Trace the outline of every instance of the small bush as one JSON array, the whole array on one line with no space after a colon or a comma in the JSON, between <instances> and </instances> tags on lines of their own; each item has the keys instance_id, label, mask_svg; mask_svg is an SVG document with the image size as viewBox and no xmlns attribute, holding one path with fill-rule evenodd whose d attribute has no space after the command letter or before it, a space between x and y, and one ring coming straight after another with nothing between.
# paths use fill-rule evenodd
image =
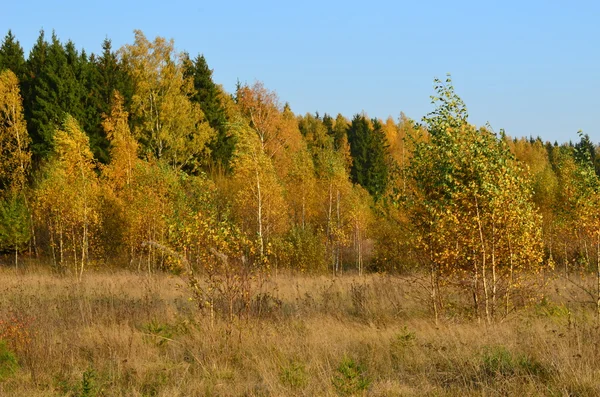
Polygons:
<instances>
[{"instance_id":1,"label":"small bush","mask_svg":"<svg viewBox=\"0 0 600 397\"><path fill-rule=\"evenodd\" d=\"M81 397L93 397L97 395L97 389L95 381L96 379L96 374L94 368L89 368L83 373L80 388L81 391L78 396Z\"/></svg>"},{"instance_id":2,"label":"small bush","mask_svg":"<svg viewBox=\"0 0 600 397\"><path fill-rule=\"evenodd\" d=\"M352 395L361 392L366 391L369 387L371 383L371 379L367 376L365 367L359 363L357 363L351 358L345 356L337 368L337 372L332 381L334 386L338 392L343 395Z\"/></svg>"},{"instance_id":3,"label":"small bush","mask_svg":"<svg viewBox=\"0 0 600 397\"><path fill-rule=\"evenodd\" d=\"M510 376L514 374L517 369L511 352L503 346L496 346L492 347L489 347L484 350L482 357L482 370L486 375L491 376L499 375L506 376Z\"/></svg>"},{"instance_id":4,"label":"small bush","mask_svg":"<svg viewBox=\"0 0 600 397\"><path fill-rule=\"evenodd\" d=\"M64 395L69 395L75 397L94 397L98 395L98 388L96 384L96 371L91 367L83 372L81 380L77 382L70 381L63 373L54 377L54 386Z\"/></svg>"},{"instance_id":5,"label":"small bush","mask_svg":"<svg viewBox=\"0 0 600 397\"><path fill-rule=\"evenodd\" d=\"M481 370L488 376L503 376L507 377L514 376L534 376L543 379L547 379L551 372L539 361L530 355L522 354L516 356L503 346L486 347L482 356L482 361Z\"/></svg>"},{"instance_id":6,"label":"small bush","mask_svg":"<svg viewBox=\"0 0 600 397\"><path fill-rule=\"evenodd\" d=\"M154 343L158 346L162 346L164 345L173 338L173 327L167 324L162 324L156 320L152 320L151 322L147 324L143 327L143 331L147 334L153 336L152 341Z\"/></svg>"},{"instance_id":7,"label":"small bush","mask_svg":"<svg viewBox=\"0 0 600 397\"><path fill-rule=\"evenodd\" d=\"M17 359L15 355L8 347L4 340L0 340L0 381L4 380L11 376L18 370L19 366Z\"/></svg>"},{"instance_id":8,"label":"small bush","mask_svg":"<svg viewBox=\"0 0 600 397\"><path fill-rule=\"evenodd\" d=\"M308 375L305 368L304 364L296 361L294 361L281 368L280 375L280 381L285 385L294 388L300 388L305 387L308 383Z\"/></svg>"},{"instance_id":9,"label":"small bush","mask_svg":"<svg viewBox=\"0 0 600 397\"><path fill-rule=\"evenodd\" d=\"M408 330L406 326L404 326L402 330L396 336L394 341L394 345L399 346L403 346L401 347L408 346L414 344L414 342L416 338L416 333Z\"/></svg>"},{"instance_id":10,"label":"small bush","mask_svg":"<svg viewBox=\"0 0 600 397\"><path fill-rule=\"evenodd\" d=\"M538 316L542 317L546 317L558 319L564 319L570 317L570 311L568 307L564 303L560 304L555 303L545 297L535 306L535 311Z\"/></svg>"}]
</instances>

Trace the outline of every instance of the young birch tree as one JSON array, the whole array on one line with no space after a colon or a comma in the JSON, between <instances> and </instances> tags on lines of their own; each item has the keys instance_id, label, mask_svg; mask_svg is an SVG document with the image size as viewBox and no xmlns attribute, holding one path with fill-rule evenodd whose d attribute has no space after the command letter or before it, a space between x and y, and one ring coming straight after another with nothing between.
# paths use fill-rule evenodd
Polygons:
<instances>
[{"instance_id":1,"label":"young birch tree","mask_svg":"<svg viewBox=\"0 0 600 397\"><path fill-rule=\"evenodd\" d=\"M175 51L173 42L160 37L150 42L141 31L136 30L134 44L124 46L120 51L121 56L133 81L134 93L132 98L131 113L134 123L133 132L140 142L147 156L164 161L174 169L179 170L183 168L193 171L200 165L207 150L207 144L213 137L215 133L206 119L198 103L193 103L190 99L195 92L192 79L184 77L183 56Z\"/></svg>"},{"instance_id":2,"label":"young birch tree","mask_svg":"<svg viewBox=\"0 0 600 397\"><path fill-rule=\"evenodd\" d=\"M45 169L45 177L36 190L37 201L37 217L39 222L45 226L50 238L51 249L55 264L63 271L65 267L70 257L74 272L78 279L82 278L84 270L90 259L90 240L100 221L98 213L98 183L93 156L89 146L89 139L74 118L68 115L62 126L54 135L54 151L50 161Z\"/></svg>"},{"instance_id":3,"label":"young birch tree","mask_svg":"<svg viewBox=\"0 0 600 397\"><path fill-rule=\"evenodd\" d=\"M0 248L13 249L15 256L15 267L18 267L18 252L29 241L31 234L29 210L25 193L26 181L31 162L30 139L26 129L18 79L12 71L8 69L0 73Z\"/></svg>"},{"instance_id":4,"label":"young birch tree","mask_svg":"<svg viewBox=\"0 0 600 397\"><path fill-rule=\"evenodd\" d=\"M444 83L435 79L437 95L432 97L436 109L425 118L429 136L427 141L419 137L413 139L415 147L408 172L413 181L413 194L409 202L412 218L417 231L417 243L428 260L430 271L432 307L437 319L443 303L439 296L441 279L455 278L463 285L467 285L473 299L473 311L478 320L484 315L487 322L492 322L498 311L501 289L508 294L515 285L515 281L522 272L539 270L542 256L540 231L541 219L532 206L530 189L503 139L486 129L477 129L468 124L466 106L454 92L450 77ZM507 288L498 288L501 280Z\"/></svg>"}]
</instances>

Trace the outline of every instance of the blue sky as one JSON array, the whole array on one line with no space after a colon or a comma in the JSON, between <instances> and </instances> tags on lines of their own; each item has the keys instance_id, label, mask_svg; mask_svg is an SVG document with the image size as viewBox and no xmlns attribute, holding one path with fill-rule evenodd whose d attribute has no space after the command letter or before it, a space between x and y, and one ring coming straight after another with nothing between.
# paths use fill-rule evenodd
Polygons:
<instances>
[{"instance_id":1,"label":"blue sky","mask_svg":"<svg viewBox=\"0 0 600 397\"><path fill-rule=\"evenodd\" d=\"M78 47L90 52L99 52L104 38L110 38L115 48L133 41L133 29L141 29L150 39L158 35L174 39L177 49L188 51L192 56L203 53L214 72L214 80L232 92L238 79L243 82L263 81L266 87L277 92L281 100L289 102L294 112L341 113L348 117L363 110L372 117L398 117L401 111L417 121L431 109L429 96L433 93L433 79L451 72L456 90L468 106L471 122L481 125L489 121L496 132L503 127L510 136L541 136L544 140L576 141L579 129L589 134L594 142L600 142L600 2L588 1L381 1L219 1L121 1L85 2L68 0L56 2L37 1L10 2L3 5L0 20L0 36L11 29L28 54L42 27L49 35L53 29L62 41L72 39Z\"/></svg>"}]
</instances>

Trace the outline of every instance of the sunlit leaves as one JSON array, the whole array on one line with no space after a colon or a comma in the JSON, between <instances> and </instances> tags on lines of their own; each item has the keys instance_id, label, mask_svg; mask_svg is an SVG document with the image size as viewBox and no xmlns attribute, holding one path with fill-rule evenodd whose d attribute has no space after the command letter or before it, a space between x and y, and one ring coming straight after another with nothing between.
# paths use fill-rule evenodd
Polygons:
<instances>
[{"instance_id":1,"label":"sunlit leaves","mask_svg":"<svg viewBox=\"0 0 600 397\"><path fill-rule=\"evenodd\" d=\"M489 322L499 309L499 285L507 284L504 290L514 287L519 270L538 270L541 259L541 237L539 232L541 219L532 206L530 185L525 179L503 140L487 129L477 129L467 123L467 112L463 102L454 92L450 79L443 83L436 80L437 95L432 98L437 107L424 119L430 135L430 140L421 140L417 135L412 140L415 146L408 173L413 181L413 193L408 202L423 254L428 255L432 266L432 277L437 278L444 274L461 278L469 276L475 300L475 313L480 316L479 300L485 307L485 314ZM508 298L505 294L505 313L509 310ZM439 288L439 281L434 281L432 288Z\"/></svg>"},{"instance_id":2,"label":"sunlit leaves","mask_svg":"<svg viewBox=\"0 0 600 397\"><path fill-rule=\"evenodd\" d=\"M14 73L8 69L0 73L0 191L20 191L25 187L26 177L30 166L31 158L31 154L29 150L30 139L27 133L19 87L19 83Z\"/></svg>"},{"instance_id":3,"label":"sunlit leaves","mask_svg":"<svg viewBox=\"0 0 600 397\"><path fill-rule=\"evenodd\" d=\"M193 102L189 99L194 92L193 80L184 78L184 69L181 57L175 50L173 41L158 37L151 43L140 31L135 31L135 44L123 46L121 55L133 81L134 87L131 110L134 121L134 134L140 141L148 157L164 161L176 169L186 168L193 171L203 160L207 144L213 137L214 131L206 120L199 104Z\"/></svg>"}]
</instances>

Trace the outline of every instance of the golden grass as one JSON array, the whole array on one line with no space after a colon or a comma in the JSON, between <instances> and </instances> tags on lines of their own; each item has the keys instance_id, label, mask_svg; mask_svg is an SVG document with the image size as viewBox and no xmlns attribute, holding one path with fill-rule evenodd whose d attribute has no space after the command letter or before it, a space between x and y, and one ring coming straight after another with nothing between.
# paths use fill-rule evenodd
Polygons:
<instances>
[{"instance_id":1,"label":"golden grass","mask_svg":"<svg viewBox=\"0 0 600 397\"><path fill-rule=\"evenodd\" d=\"M364 277L345 276L341 278L280 276L265 283L261 290L270 297L265 307L248 318L236 318L232 324L221 319L214 323L197 309L181 277L165 275L139 275L123 271L88 273L82 282L38 270L19 273L6 269L0 271L0 321L4 321L5 340L21 366L16 372L2 375L3 353L0 348L0 396L289 396L366 395L382 396L523 395L600 395L600 336L592 309L574 284L558 280L548 284L545 300L489 327L468 318L468 306L449 314L436 327L429 314L425 291L414 282L416 278L372 275ZM7 324L17 325L6 331Z\"/></svg>"}]
</instances>

